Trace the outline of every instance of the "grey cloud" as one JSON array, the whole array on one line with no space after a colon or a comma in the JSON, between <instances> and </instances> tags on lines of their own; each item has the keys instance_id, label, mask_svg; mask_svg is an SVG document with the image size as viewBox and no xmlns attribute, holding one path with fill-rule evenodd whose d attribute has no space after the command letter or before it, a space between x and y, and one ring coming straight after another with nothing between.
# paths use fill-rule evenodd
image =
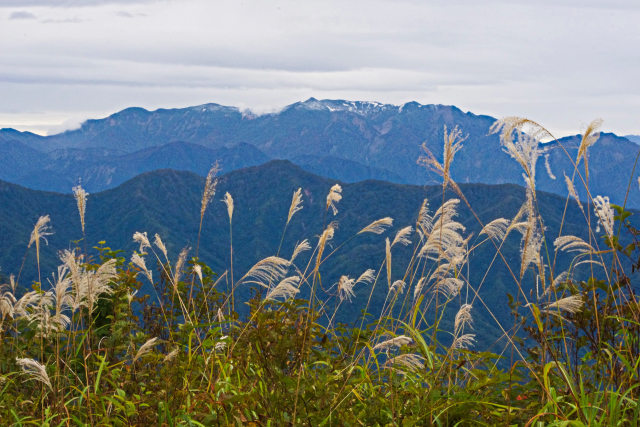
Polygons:
<instances>
[{"instance_id":1,"label":"grey cloud","mask_svg":"<svg viewBox=\"0 0 640 427\"><path fill-rule=\"evenodd\" d=\"M114 4L120 4L124 5L146 3L152 3L164 0L0 0L0 7L28 7L32 6L51 7L81 7L98 6Z\"/></svg>"},{"instance_id":2,"label":"grey cloud","mask_svg":"<svg viewBox=\"0 0 640 427\"><path fill-rule=\"evenodd\" d=\"M9 20L27 20L36 19L35 15L27 11L17 11L12 13L9 17Z\"/></svg>"},{"instance_id":3,"label":"grey cloud","mask_svg":"<svg viewBox=\"0 0 640 427\"><path fill-rule=\"evenodd\" d=\"M49 24L54 24L71 23L76 24L81 23L86 21L78 17L69 17L71 18L55 19L46 19L41 21L42 23Z\"/></svg>"}]
</instances>

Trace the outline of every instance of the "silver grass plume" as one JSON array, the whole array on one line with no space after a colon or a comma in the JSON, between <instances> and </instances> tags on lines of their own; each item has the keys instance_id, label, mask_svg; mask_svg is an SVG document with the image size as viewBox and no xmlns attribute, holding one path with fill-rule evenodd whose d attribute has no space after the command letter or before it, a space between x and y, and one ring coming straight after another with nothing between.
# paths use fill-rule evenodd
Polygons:
<instances>
[{"instance_id":1,"label":"silver grass plume","mask_svg":"<svg viewBox=\"0 0 640 427\"><path fill-rule=\"evenodd\" d=\"M151 246L150 242L147 236L147 232L142 232L136 231L133 235L133 240L140 245L139 247L139 251L137 252L143 253L146 248L150 248Z\"/></svg>"},{"instance_id":2,"label":"silver grass plume","mask_svg":"<svg viewBox=\"0 0 640 427\"><path fill-rule=\"evenodd\" d=\"M311 247L307 239L304 239L304 240L298 243L295 247L290 260L288 261L291 263L295 262L294 261L301 253L311 249Z\"/></svg>"},{"instance_id":3,"label":"silver grass plume","mask_svg":"<svg viewBox=\"0 0 640 427\"><path fill-rule=\"evenodd\" d=\"M89 193L84 190L80 185L72 187L72 191L77 204L77 207L80 218L81 223L81 227L83 234L85 231L85 219L86 201Z\"/></svg>"},{"instance_id":4,"label":"silver grass plume","mask_svg":"<svg viewBox=\"0 0 640 427\"><path fill-rule=\"evenodd\" d=\"M54 305L54 297L53 292L49 292L36 291L31 301L30 307L25 307L25 314L24 316L29 324L34 324L37 331L36 336L45 338L49 337L52 333L57 332L60 325L53 323L50 310Z\"/></svg>"},{"instance_id":5,"label":"silver grass plume","mask_svg":"<svg viewBox=\"0 0 640 427\"><path fill-rule=\"evenodd\" d=\"M416 223L416 230L422 233L422 236L427 236L431 231L433 227L433 217L429 213L429 206L428 199L425 198L422 203L421 207L418 213L418 217Z\"/></svg>"},{"instance_id":6,"label":"silver grass plume","mask_svg":"<svg viewBox=\"0 0 640 427\"><path fill-rule=\"evenodd\" d=\"M493 134L500 132L500 140L504 150L515 160L518 162L525 172L524 177L526 184L532 191L535 190L535 176L537 160L542 152L539 142L542 137L553 137L548 131L538 124L530 120L518 117L507 117L494 123L489 132ZM514 143L513 133L515 133L517 139Z\"/></svg>"},{"instance_id":7,"label":"silver grass plume","mask_svg":"<svg viewBox=\"0 0 640 427\"><path fill-rule=\"evenodd\" d=\"M140 269L147 278L149 282L153 284L152 272L147 268L144 258L139 254L136 252L134 252L131 258L131 263Z\"/></svg>"},{"instance_id":8,"label":"silver grass plume","mask_svg":"<svg viewBox=\"0 0 640 427\"><path fill-rule=\"evenodd\" d=\"M160 236L156 233L154 237L154 243L158 249L162 252L164 256L166 261L168 262L168 253L165 245L162 240Z\"/></svg>"},{"instance_id":9,"label":"silver grass plume","mask_svg":"<svg viewBox=\"0 0 640 427\"><path fill-rule=\"evenodd\" d=\"M553 180L557 179L556 178L556 177L553 173L550 165L549 158L550 157L548 153L544 155L544 162L545 168L549 177Z\"/></svg>"},{"instance_id":10,"label":"silver grass plume","mask_svg":"<svg viewBox=\"0 0 640 427\"><path fill-rule=\"evenodd\" d=\"M421 277L418 281L414 289L414 300L417 300L418 298L421 294L424 287L427 282L428 281L426 277Z\"/></svg>"},{"instance_id":11,"label":"silver grass plume","mask_svg":"<svg viewBox=\"0 0 640 427\"><path fill-rule=\"evenodd\" d=\"M568 192L571 196L576 202L583 213L584 214L585 212L574 185L572 181L565 174L564 177Z\"/></svg>"},{"instance_id":12,"label":"silver grass plume","mask_svg":"<svg viewBox=\"0 0 640 427\"><path fill-rule=\"evenodd\" d=\"M601 196L596 196L593 200L595 213L598 218L598 227L596 230L598 233L600 224L604 228L606 233L609 237L613 237L614 231L614 212L610 205L609 198Z\"/></svg>"},{"instance_id":13,"label":"silver grass plume","mask_svg":"<svg viewBox=\"0 0 640 427\"><path fill-rule=\"evenodd\" d=\"M566 297L546 305L543 311L553 314L555 311L556 315L558 311L564 311L571 314L579 312L582 308L584 304L584 301L580 295L571 295L573 296Z\"/></svg>"},{"instance_id":14,"label":"silver grass plume","mask_svg":"<svg viewBox=\"0 0 640 427\"><path fill-rule=\"evenodd\" d=\"M223 351L226 349L227 345L228 336L224 335L226 336L222 336L215 344L214 347L214 351Z\"/></svg>"},{"instance_id":15,"label":"silver grass plume","mask_svg":"<svg viewBox=\"0 0 640 427\"><path fill-rule=\"evenodd\" d=\"M55 330L60 331L66 328L70 322L70 318L63 312L73 306L73 296L71 292L72 288L71 278L68 274L68 268L66 265L58 266L57 273L57 278L54 278L55 282L54 286L55 304L55 313L52 320Z\"/></svg>"},{"instance_id":16,"label":"silver grass plume","mask_svg":"<svg viewBox=\"0 0 640 427\"><path fill-rule=\"evenodd\" d=\"M177 356L178 355L180 350L179 347L176 347L164 357L163 362L165 362L165 363L173 361Z\"/></svg>"},{"instance_id":17,"label":"silver grass plume","mask_svg":"<svg viewBox=\"0 0 640 427\"><path fill-rule=\"evenodd\" d=\"M393 348L399 348L403 346L413 344L413 339L404 335L401 335L396 337L389 339L379 343L373 347L373 350L376 351L378 350L387 351Z\"/></svg>"},{"instance_id":18,"label":"silver grass plume","mask_svg":"<svg viewBox=\"0 0 640 427\"><path fill-rule=\"evenodd\" d=\"M436 282L435 291L442 294L448 299L449 299L458 295L464 284L464 281L458 278L454 277L447 277L441 279Z\"/></svg>"},{"instance_id":19,"label":"silver grass plume","mask_svg":"<svg viewBox=\"0 0 640 427\"><path fill-rule=\"evenodd\" d=\"M40 216L35 225L30 237L28 249L34 242L36 247L36 257L38 269L38 274L40 278L40 241L41 239L45 241L45 244L49 244L45 236L53 234L49 225L50 221L49 215L43 215L45 216Z\"/></svg>"},{"instance_id":20,"label":"silver grass plume","mask_svg":"<svg viewBox=\"0 0 640 427\"><path fill-rule=\"evenodd\" d=\"M395 296L403 293L406 286L405 282L401 280L396 280L391 286L389 289L389 295Z\"/></svg>"},{"instance_id":21,"label":"silver grass plume","mask_svg":"<svg viewBox=\"0 0 640 427\"><path fill-rule=\"evenodd\" d=\"M268 288L271 283L275 283L285 276L289 269L290 265L290 261L276 256L271 256L259 261L236 283L252 283Z\"/></svg>"},{"instance_id":22,"label":"silver grass plume","mask_svg":"<svg viewBox=\"0 0 640 427\"><path fill-rule=\"evenodd\" d=\"M45 236L52 235L50 224L50 219L49 215L45 215L39 217L32 231L28 245L29 248L34 242L39 253L39 243L41 239L48 243Z\"/></svg>"},{"instance_id":23,"label":"silver grass plume","mask_svg":"<svg viewBox=\"0 0 640 427\"><path fill-rule=\"evenodd\" d=\"M497 218L484 226L479 235L485 234L491 238L501 242L507 234L507 230L510 224L510 220L503 218Z\"/></svg>"},{"instance_id":24,"label":"silver grass plume","mask_svg":"<svg viewBox=\"0 0 640 427\"><path fill-rule=\"evenodd\" d=\"M69 267L72 272L72 285L75 293L74 310L80 307L84 306L92 313L95 303L99 297L105 294L109 295L113 293L113 289L110 285L111 281L117 276L115 259L110 259L101 265L97 270L93 271L86 270L82 267L74 266L77 270L74 276L72 267ZM66 257L66 261L72 265L76 262L75 257Z\"/></svg>"},{"instance_id":25,"label":"silver grass plume","mask_svg":"<svg viewBox=\"0 0 640 427\"><path fill-rule=\"evenodd\" d=\"M585 171L587 180L589 176L588 161L588 157L587 152L590 147L599 139L599 132L597 132L598 128L602 125L602 119L596 119L591 122L588 126L583 135L581 141L578 151L576 162L576 168L583 158L585 162Z\"/></svg>"},{"instance_id":26,"label":"silver grass plume","mask_svg":"<svg viewBox=\"0 0 640 427\"><path fill-rule=\"evenodd\" d=\"M391 247L395 246L396 244L400 244L406 246L412 243L409 237L413 231L413 227L411 226L407 226L398 231L395 236L394 239L391 244Z\"/></svg>"},{"instance_id":27,"label":"silver grass plume","mask_svg":"<svg viewBox=\"0 0 640 427\"><path fill-rule=\"evenodd\" d=\"M470 348L475 342L475 334L464 334L460 336L455 338L453 342L451 347L454 349L459 349Z\"/></svg>"},{"instance_id":28,"label":"silver grass plume","mask_svg":"<svg viewBox=\"0 0 640 427\"><path fill-rule=\"evenodd\" d=\"M200 264L195 264L193 268L193 270L196 274L198 277L201 284L203 284L203 277L202 268Z\"/></svg>"},{"instance_id":29,"label":"silver grass plume","mask_svg":"<svg viewBox=\"0 0 640 427\"><path fill-rule=\"evenodd\" d=\"M345 299L349 301L354 297L355 297L355 293L353 292L353 288L355 284L355 279L350 278L346 275L342 275L339 280L337 284L338 294L340 301L344 301Z\"/></svg>"},{"instance_id":30,"label":"silver grass plume","mask_svg":"<svg viewBox=\"0 0 640 427\"><path fill-rule=\"evenodd\" d=\"M335 231L335 223L330 223L323 232L320 237L318 243L318 247L316 259L316 266L319 266L322 259L327 242L333 239Z\"/></svg>"},{"instance_id":31,"label":"silver grass plume","mask_svg":"<svg viewBox=\"0 0 640 427\"><path fill-rule=\"evenodd\" d=\"M447 201L437 210L433 220L433 227L418 255L431 259L436 259L443 257L450 260L453 259L464 258L466 251L466 242L460 233L465 231L465 227L461 224L453 219L457 214L456 208L459 203L459 199L451 199Z\"/></svg>"},{"instance_id":32,"label":"silver grass plume","mask_svg":"<svg viewBox=\"0 0 640 427\"><path fill-rule=\"evenodd\" d=\"M426 144L422 144L423 151L425 152L425 155L420 157L418 162L437 173L443 177L443 185L446 186L452 181L450 175L450 168L456 153L462 148L462 144L466 139L468 137L462 137L462 133L458 126L454 126L456 127L449 133L445 124L444 129L444 140L443 159L442 164L437 160L431 151L427 148Z\"/></svg>"},{"instance_id":33,"label":"silver grass plume","mask_svg":"<svg viewBox=\"0 0 640 427\"><path fill-rule=\"evenodd\" d=\"M132 360L133 364L134 363L139 359L150 352L155 345L157 344L158 339L159 338L155 337L146 341L139 349Z\"/></svg>"},{"instance_id":34,"label":"silver grass plume","mask_svg":"<svg viewBox=\"0 0 640 427\"><path fill-rule=\"evenodd\" d=\"M298 285L299 285L300 277L298 276L293 276L284 279L269 291L264 299L273 301L279 298L287 299L292 298L299 292Z\"/></svg>"},{"instance_id":35,"label":"silver grass plume","mask_svg":"<svg viewBox=\"0 0 640 427\"><path fill-rule=\"evenodd\" d=\"M576 236L570 235L562 236L555 239L554 243L554 247L558 250L566 252L577 252L582 255L583 254L587 254L595 252L594 248L590 244L586 242L582 239Z\"/></svg>"},{"instance_id":36,"label":"silver grass plume","mask_svg":"<svg viewBox=\"0 0 640 427\"><path fill-rule=\"evenodd\" d=\"M35 380L40 382L44 384L52 391L52 385L48 375L45 366L38 362L32 359L28 358L16 358L16 362L18 366L20 366L23 372L24 373L29 376L29 379Z\"/></svg>"},{"instance_id":37,"label":"silver grass plume","mask_svg":"<svg viewBox=\"0 0 640 427\"><path fill-rule=\"evenodd\" d=\"M540 255L540 251L542 246L543 238L542 234L538 231L534 231L531 233L527 233L523 239L521 250L521 261L520 278L522 278L528 267L532 264L539 266L542 264L542 259Z\"/></svg>"},{"instance_id":38,"label":"silver grass plume","mask_svg":"<svg viewBox=\"0 0 640 427\"><path fill-rule=\"evenodd\" d=\"M390 359L385 364L390 367L398 366L402 366L410 370L414 371L418 371L424 369L424 358L420 355L412 353L407 354L403 354Z\"/></svg>"},{"instance_id":39,"label":"silver grass plume","mask_svg":"<svg viewBox=\"0 0 640 427\"><path fill-rule=\"evenodd\" d=\"M454 322L454 335L458 337L465 327L466 326L470 327L473 321L471 313L472 305L470 304L463 304L458 311L455 317Z\"/></svg>"},{"instance_id":40,"label":"silver grass plume","mask_svg":"<svg viewBox=\"0 0 640 427\"><path fill-rule=\"evenodd\" d=\"M186 261L187 255L190 250L190 247L186 247L182 249L179 255L175 265L173 279L173 287L177 287L181 277L183 267Z\"/></svg>"},{"instance_id":41,"label":"silver grass plume","mask_svg":"<svg viewBox=\"0 0 640 427\"><path fill-rule=\"evenodd\" d=\"M25 317L29 316L32 307L38 304L40 300L40 296L38 292L34 291L30 291L25 293L21 298L17 300L13 306L13 317Z\"/></svg>"},{"instance_id":42,"label":"silver grass plume","mask_svg":"<svg viewBox=\"0 0 640 427\"><path fill-rule=\"evenodd\" d=\"M337 215L338 211L336 205L342 198L342 187L338 184L336 184L331 187L329 194L327 196L326 210L327 209L331 208L334 216Z\"/></svg>"},{"instance_id":43,"label":"silver grass plume","mask_svg":"<svg viewBox=\"0 0 640 427\"><path fill-rule=\"evenodd\" d=\"M233 216L234 208L234 201L232 197L229 192L226 192L224 197L222 201L224 202L227 208L227 211L229 219L231 222Z\"/></svg>"},{"instance_id":44,"label":"silver grass plume","mask_svg":"<svg viewBox=\"0 0 640 427\"><path fill-rule=\"evenodd\" d=\"M392 264L391 247L389 238L385 238L385 260L387 275L388 285L390 289L391 286L392 270Z\"/></svg>"},{"instance_id":45,"label":"silver grass plume","mask_svg":"<svg viewBox=\"0 0 640 427\"><path fill-rule=\"evenodd\" d=\"M372 222L372 223L360 230L357 234L367 233L382 234L388 227L392 226L394 220L390 217L385 217Z\"/></svg>"},{"instance_id":46,"label":"silver grass plume","mask_svg":"<svg viewBox=\"0 0 640 427\"><path fill-rule=\"evenodd\" d=\"M561 283L567 282L570 278L569 274L566 270L557 275L554 279L551 285L545 289L543 293L540 297L541 298L547 295L551 291L555 291Z\"/></svg>"},{"instance_id":47,"label":"silver grass plume","mask_svg":"<svg viewBox=\"0 0 640 427\"><path fill-rule=\"evenodd\" d=\"M200 214L201 222L204 215L207 207L210 202L215 194L216 189L218 181L217 176L220 170L219 163L216 161L212 166L207 175L201 201L201 209Z\"/></svg>"},{"instance_id":48,"label":"silver grass plume","mask_svg":"<svg viewBox=\"0 0 640 427\"><path fill-rule=\"evenodd\" d=\"M13 291L6 284L2 284L0 287L0 328L5 318L13 319L14 315L14 304L16 303L16 299Z\"/></svg>"},{"instance_id":49,"label":"silver grass plume","mask_svg":"<svg viewBox=\"0 0 640 427\"><path fill-rule=\"evenodd\" d=\"M293 194L292 199L289 210L286 225L290 222L294 214L303 209L302 202L302 191L299 187Z\"/></svg>"},{"instance_id":50,"label":"silver grass plume","mask_svg":"<svg viewBox=\"0 0 640 427\"><path fill-rule=\"evenodd\" d=\"M368 269L360 275L356 281L356 283L360 283L371 284L375 279L375 270L371 269Z\"/></svg>"},{"instance_id":51,"label":"silver grass plume","mask_svg":"<svg viewBox=\"0 0 640 427\"><path fill-rule=\"evenodd\" d=\"M363 283L368 284L372 283L375 278L375 270L369 269L363 273L356 279L352 279L345 275L341 276L338 282L337 286L339 299L342 301L347 300L351 301L352 297L355 297L355 293L353 291L353 287L358 283Z\"/></svg>"}]
</instances>

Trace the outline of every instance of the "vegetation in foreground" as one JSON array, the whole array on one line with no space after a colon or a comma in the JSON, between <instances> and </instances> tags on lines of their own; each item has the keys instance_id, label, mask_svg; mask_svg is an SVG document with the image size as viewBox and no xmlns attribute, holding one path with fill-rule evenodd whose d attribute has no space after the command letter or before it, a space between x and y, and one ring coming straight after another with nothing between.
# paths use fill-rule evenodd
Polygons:
<instances>
[{"instance_id":1,"label":"vegetation in foreground","mask_svg":"<svg viewBox=\"0 0 640 427\"><path fill-rule=\"evenodd\" d=\"M589 240L567 235L549 236L536 206L535 165L543 151L538 140L549 135L542 127L526 120L510 118L496 126L506 151L523 167L528 198L514 219L498 218L484 225L480 236L470 236L456 219L456 210L467 200L448 172L463 139L459 130L446 131L442 161L427 152L422 162L443 176L443 198L434 212L425 199L415 223L384 239L385 255L378 266L356 277L342 276L337 283L322 283L322 269L341 248L330 245L337 227L332 221L342 198L340 185L333 186L326 199L325 228L321 235L288 248L258 262L242 276L234 276L233 239L229 241L230 264L226 272L214 272L194 256L184 249L173 263L160 236L149 237L140 231L132 237L141 246L129 257L100 243L98 258L90 258L85 247L60 252L61 266L49 277L41 276L39 262L40 246L49 232L49 218L43 215L34 227L28 245L36 254L38 278L31 291L21 294L12 276L0 291L0 415L3 424L30 425L217 425L240 424L269 425L457 425L478 424L637 425L640 415L638 405L640 360L640 311L631 277L640 264L640 232L631 225L625 208L610 205L606 197L592 196L585 207L575 198L584 214ZM503 333L504 348L499 354L480 352L473 326L474 307L485 305L477 290L484 284L468 282L469 255L481 244L495 248L495 262L508 264L502 247L506 237L515 233L521 235L520 268L510 271L515 293L506 297L514 316L509 326L496 320L495 327ZM380 316L363 315L357 327L346 327L335 322L336 313L354 297L354 287L384 287L388 292ZM572 178L565 177L570 195L578 183L588 190L588 148L597 140L594 123L583 135ZM215 167L207 177L201 205L199 229L216 187ZM413 247L413 255L397 276L393 254L401 246ZM392 218L380 218L357 233L382 235L392 225ZM294 192L281 236L303 205L302 190ZM83 233L87 193L79 187L74 189ZM569 270L556 271L556 256L565 251L575 256ZM253 287L255 296L248 302L235 299L237 287ZM224 197L231 231L233 227L234 199L228 192ZM249 314L237 317L237 304L249 304ZM448 188L458 193L459 199L444 199ZM154 291L148 295L137 294L143 284ZM590 227L592 215L599 221L597 230ZM295 299L302 289L309 298Z\"/></svg>"}]
</instances>

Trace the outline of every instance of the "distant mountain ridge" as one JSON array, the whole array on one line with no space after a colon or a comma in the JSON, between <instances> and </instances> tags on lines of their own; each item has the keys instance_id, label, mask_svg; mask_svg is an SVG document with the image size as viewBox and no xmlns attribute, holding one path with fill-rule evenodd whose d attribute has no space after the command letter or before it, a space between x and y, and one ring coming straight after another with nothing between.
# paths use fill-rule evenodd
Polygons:
<instances>
[{"instance_id":1,"label":"distant mountain ridge","mask_svg":"<svg viewBox=\"0 0 640 427\"><path fill-rule=\"evenodd\" d=\"M141 108L128 108L103 119L88 120L78 129L46 137L8 129L0 130L0 178L38 189L67 191L80 179L95 191L110 188L139 173L164 167L192 171L202 175L205 163L211 163L216 155L226 171L253 165L272 159L288 159L317 174L349 182L372 179L419 185L438 183L440 178L417 163L423 144L438 157L442 157L443 129L458 126L467 137L462 150L457 154L452 166L452 177L459 183L522 184L522 173L518 165L502 150L497 135L488 135L489 129L496 118L465 112L454 106L427 105L411 102L399 106L372 102L310 99L289 105L277 113L258 115L232 107L210 104L178 109L159 109L151 112ZM631 177L634 183L639 171L630 176L639 147L635 143L612 134L604 134L590 150L590 183L592 194L608 195L614 203L623 204ZM543 159L539 161L537 176L538 189L566 195L563 175L573 175L573 166L558 144L551 144L548 161L554 180L548 176ZM640 191L630 191L627 202L629 206L640 207ZM566 137L558 141L571 153L577 137ZM163 161L152 154L154 149L172 161ZM578 192L586 198L586 191L578 185Z\"/></svg>"}]
</instances>

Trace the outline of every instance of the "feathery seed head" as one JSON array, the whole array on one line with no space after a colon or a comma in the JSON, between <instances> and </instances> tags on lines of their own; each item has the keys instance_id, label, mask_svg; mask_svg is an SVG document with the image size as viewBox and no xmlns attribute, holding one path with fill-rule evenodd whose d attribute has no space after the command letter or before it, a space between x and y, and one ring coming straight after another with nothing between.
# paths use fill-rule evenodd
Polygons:
<instances>
[{"instance_id":1,"label":"feathery seed head","mask_svg":"<svg viewBox=\"0 0 640 427\"><path fill-rule=\"evenodd\" d=\"M302 191L300 187L293 193L292 200L290 206L286 223L288 224L291 220L294 214L301 210L303 208L302 203Z\"/></svg>"},{"instance_id":2,"label":"feathery seed head","mask_svg":"<svg viewBox=\"0 0 640 427\"><path fill-rule=\"evenodd\" d=\"M578 205L581 211L584 213L584 209L578 195L574 185L572 181L568 178L566 174L564 176L568 192Z\"/></svg>"},{"instance_id":3,"label":"feathery seed head","mask_svg":"<svg viewBox=\"0 0 640 427\"><path fill-rule=\"evenodd\" d=\"M389 289L389 295L395 296L403 293L405 288L406 284L404 281L400 280L396 280L391 286Z\"/></svg>"},{"instance_id":4,"label":"feathery seed head","mask_svg":"<svg viewBox=\"0 0 640 427\"><path fill-rule=\"evenodd\" d=\"M168 262L168 253L166 248L160 236L156 233L154 237L154 243L158 249L160 249L164 256L166 261Z\"/></svg>"},{"instance_id":5,"label":"feathery seed head","mask_svg":"<svg viewBox=\"0 0 640 427\"><path fill-rule=\"evenodd\" d=\"M393 241L391 244L391 248L392 247L397 244L400 244L406 246L412 243L409 237L413 231L413 227L412 226L408 226L403 228L397 232Z\"/></svg>"},{"instance_id":6,"label":"feathery seed head","mask_svg":"<svg viewBox=\"0 0 640 427\"><path fill-rule=\"evenodd\" d=\"M338 209L337 209L336 205L342 198L342 187L338 184L336 184L331 187L329 194L327 196L326 210L327 209L331 208L334 216L338 213Z\"/></svg>"},{"instance_id":7,"label":"feathery seed head","mask_svg":"<svg viewBox=\"0 0 640 427\"><path fill-rule=\"evenodd\" d=\"M391 287L392 270L392 264L391 247L389 238L387 237L385 240L385 260L387 275L388 282L388 286Z\"/></svg>"},{"instance_id":8,"label":"feathery seed head","mask_svg":"<svg viewBox=\"0 0 640 427\"><path fill-rule=\"evenodd\" d=\"M140 245L139 250L138 252L143 253L146 248L150 248L151 246L150 242L147 236L147 232L142 232L136 231L133 235L133 240Z\"/></svg>"},{"instance_id":9,"label":"feathery seed head","mask_svg":"<svg viewBox=\"0 0 640 427\"><path fill-rule=\"evenodd\" d=\"M223 201L226 204L227 208L228 216L230 221L232 220L234 208L234 201L232 197L229 192L226 192Z\"/></svg>"},{"instance_id":10,"label":"feathery seed head","mask_svg":"<svg viewBox=\"0 0 640 427\"><path fill-rule=\"evenodd\" d=\"M81 223L82 232L85 233L85 219L86 201L89 193L84 190L81 185L77 185L72 188L73 194L76 201Z\"/></svg>"},{"instance_id":11,"label":"feathery seed head","mask_svg":"<svg viewBox=\"0 0 640 427\"><path fill-rule=\"evenodd\" d=\"M396 337L389 339L379 343L373 347L373 351L380 350L387 351L392 348L399 348L403 346L413 344L413 339L404 335L401 335Z\"/></svg>"},{"instance_id":12,"label":"feathery seed head","mask_svg":"<svg viewBox=\"0 0 640 427\"><path fill-rule=\"evenodd\" d=\"M411 353L409 354L403 354L390 359L385 364L390 367L398 366L402 366L412 371L418 371L424 369L424 358L420 355Z\"/></svg>"},{"instance_id":13,"label":"feathery seed head","mask_svg":"<svg viewBox=\"0 0 640 427\"><path fill-rule=\"evenodd\" d=\"M546 305L544 311L550 313L561 311L565 311L572 314L580 311L584 305L584 301L581 295L571 295L573 296L566 297Z\"/></svg>"},{"instance_id":14,"label":"feathery seed head","mask_svg":"<svg viewBox=\"0 0 640 427\"><path fill-rule=\"evenodd\" d=\"M193 267L193 271L195 272L199 279L201 284L203 284L203 279L202 268L200 264L195 264Z\"/></svg>"},{"instance_id":15,"label":"feathery seed head","mask_svg":"<svg viewBox=\"0 0 640 427\"><path fill-rule=\"evenodd\" d=\"M470 348L475 342L475 334L464 334L454 339L452 346L453 349L459 349Z\"/></svg>"},{"instance_id":16,"label":"feathery seed head","mask_svg":"<svg viewBox=\"0 0 640 427\"><path fill-rule=\"evenodd\" d=\"M375 270L371 269L367 269L365 272L360 275L356 281L356 283L360 283L371 284L375 279Z\"/></svg>"},{"instance_id":17,"label":"feathery seed head","mask_svg":"<svg viewBox=\"0 0 640 427\"><path fill-rule=\"evenodd\" d=\"M582 239L576 236L568 235L564 236L561 236L555 239L554 243L554 247L558 250L568 252L577 252L581 254L586 254L595 252L594 248L590 244L586 242Z\"/></svg>"},{"instance_id":18,"label":"feathery seed head","mask_svg":"<svg viewBox=\"0 0 640 427\"><path fill-rule=\"evenodd\" d=\"M133 364L134 363L139 359L150 352L155 345L157 344L158 339L159 338L155 337L146 341L139 349L132 360Z\"/></svg>"},{"instance_id":19,"label":"feathery seed head","mask_svg":"<svg viewBox=\"0 0 640 427\"><path fill-rule=\"evenodd\" d=\"M472 304L463 304L458 311L455 317L454 322L454 335L458 336L466 326L471 326L473 320L471 314Z\"/></svg>"},{"instance_id":20,"label":"feathery seed head","mask_svg":"<svg viewBox=\"0 0 640 427\"><path fill-rule=\"evenodd\" d=\"M551 166L549 160L550 157L548 153L544 155L544 160L545 168L549 177L553 180L557 179L556 178L552 171Z\"/></svg>"},{"instance_id":21,"label":"feathery seed head","mask_svg":"<svg viewBox=\"0 0 640 427\"><path fill-rule=\"evenodd\" d=\"M291 264L289 260L274 256L270 256L260 261L253 266L237 283L250 283L257 284L264 287L269 288L271 283L274 283L282 279L287 273Z\"/></svg>"},{"instance_id":22,"label":"feathery seed head","mask_svg":"<svg viewBox=\"0 0 640 427\"><path fill-rule=\"evenodd\" d=\"M180 253L175 265L173 279L173 287L177 287L181 277L183 267L186 261L187 255L191 248L189 247L184 247Z\"/></svg>"},{"instance_id":23,"label":"feathery seed head","mask_svg":"<svg viewBox=\"0 0 640 427\"><path fill-rule=\"evenodd\" d=\"M17 358L16 361L17 365L20 366L24 373L31 379L41 382L52 390L52 385L49 378L44 365L32 359L28 358Z\"/></svg>"},{"instance_id":24,"label":"feathery seed head","mask_svg":"<svg viewBox=\"0 0 640 427\"><path fill-rule=\"evenodd\" d=\"M304 239L304 240L297 244L293 252L290 260L288 262L293 263L300 253L304 252L311 249L311 247L307 239Z\"/></svg>"},{"instance_id":25,"label":"feathery seed head","mask_svg":"<svg viewBox=\"0 0 640 427\"><path fill-rule=\"evenodd\" d=\"M131 263L140 269L148 279L150 283L153 283L152 275L151 271L149 271L147 267L144 259L141 255L136 252L134 252L131 259Z\"/></svg>"},{"instance_id":26,"label":"feathery seed head","mask_svg":"<svg viewBox=\"0 0 640 427\"><path fill-rule=\"evenodd\" d=\"M294 297L299 291L298 287L300 279L300 276L293 276L284 279L276 286L268 292L266 296L266 300L274 300L278 298L282 298L285 300Z\"/></svg>"},{"instance_id":27,"label":"feathery seed head","mask_svg":"<svg viewBox=\"0 0 640 427\"><path fill-rule=\"evenodd\" d=\"M37 248L39 252L39 245L40 239L44 240L47 244L46 236L52 235L50 224L50 219L49 215L43 215L45 216L40 216L35 225L30 237L30 240L28 246L29 248L35 242Z\"/></svg>"},{"instance_id":28,"label":"feathery seed head","mask_svg":"<svg viewBox=\"0 0 640 427\"><path fill-rule=\"evenodd\" d=\"M177 347L175 348L165 356L163 360L165 363L173 361L179 353L180 350L179 347Z\"/></svg>"},{"instance_id":29,"label":"feathery seed head","mask_svg":"<svg viewBox=\"0 0 640 427\"><path fill-rule=\"evenodd\" d=\"M339 280L337 284L338 294L340 301L344 301L346 299L350 301L352 300L350 299L356 295L353 291L353 288L355 284L355 280L345 275L342 275Z\"/></svg>"},{"instance_id":30,"label":"feathery seed head","mask_svg":"<svg viewBox=\"0 0 640 427\"><path fill-rule=\"evenodd\" d=\"M220 167L218 162L216 161L212 166L207 175L205 182L201 204L200 218L202 219L208 205L212 199L215 194L216 189L218 181L217 175L220 171Z\"/></svg>"},{"instance_id":31,"label":"feathery seed head","mask_svg":"<svg viewBox=\"0 0 640 427\"><path fill-rule=\"evenodd\" d=\"M609 237L613 237L614 233L614 212L610 205L609 198L606 196L597 196L593 199L594 205L594 210L596 215L598 219L598 225L602 225L606 233ZM599 231L599 227L598 229L595 231Z\"/></svg>"},{"instance_id":32,"label":"feathery seed head","mask_svg":"<svg viewBox=\"0 0 640 427\"><path fill-rule=\"evenodd\" d=\"M602 119L596 119L591 122L588 126L583 135L581 141L578 151L576 162L576 168L583 158L585 162L585 169L586 177L588 178L589 171L588 168L588 157L587 152L590 147L598 140L600 135L598 131L597 131L602 124Z\"/></svg>"},{"instance_id":33,"label":"feathery seed head","mask_svg":"<svg viewBox=\"0 0 640 427\"><path fill-rule=\"evenodd\" d=\"M484 226L479 235L485 234L490 237L498 241L502 241L506 235L510 222L508 219L502 218L497 218Z\"/></svg>"},{"instance_id":34,"label":"feathery seed head","mask_svg":"<svg viewBox=\"0 0 640 427\"><path fill-rule=\"evenodd\" d=\"M444 129L444 139L443 160L441 164L423 142L422 147L425 154L418 159L418 163L425 165L427 168L432 170L443 177L443 186L447 186L452 181L450 175L450 168L456 153L462 148L462 144L466 139L468 137L462 137L462 133L458 126L454 126L456 127L449 133L445 124Z\"/></svg>"},{"instance_id":35,"label":"feathery seed head","mask_svg":"<svg viewBox=\"0 0 640 427\"><path fill-rule=\"evenodd\" d=\"M365 233L370 232L368 233L381 234L389 227L393 224L393 219L389 217L385 217L377 220L360 230L357 234Z\"/></svg>"}]
</instances>

